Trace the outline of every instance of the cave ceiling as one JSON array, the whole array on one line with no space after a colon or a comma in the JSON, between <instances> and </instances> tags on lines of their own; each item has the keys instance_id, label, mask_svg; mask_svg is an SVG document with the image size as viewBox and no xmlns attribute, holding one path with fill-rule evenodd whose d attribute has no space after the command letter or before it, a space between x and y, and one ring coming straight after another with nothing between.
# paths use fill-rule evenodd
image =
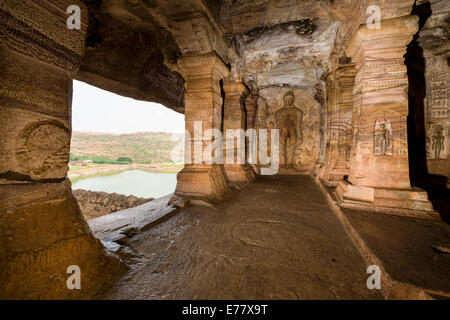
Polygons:
<instances>
[{"instance_id":1,"label":"cave ceiling","mask_svg":"<svg viewBox=\"0 0 450 320\"><path fill-rule=\"evenodd\" d=\"M85 57L77 79L116 93L141 100L159 102L179 112L184 112L184 79L177 65L177 59L182 56L215 51L231 69L231 79L243 81L253 90L269 87L314 87L322 83L323 77L337 67L339 60L345 58L345 47L359 26L367 17L366 10L369 5L375 4L381 6L383 19L409 14L414 0L386 1L382 0L172 0L84 0L90 13Z\"/></svg>"}]
</instances>

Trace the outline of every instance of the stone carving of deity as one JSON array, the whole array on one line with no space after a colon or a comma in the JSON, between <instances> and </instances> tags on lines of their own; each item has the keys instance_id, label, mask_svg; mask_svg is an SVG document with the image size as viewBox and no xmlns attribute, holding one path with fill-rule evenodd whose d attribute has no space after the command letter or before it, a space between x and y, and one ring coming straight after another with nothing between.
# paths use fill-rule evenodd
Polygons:
<instances>
[{"instance_id":1,"label":"stone carving of deity","mask_svg":"<svg viewBox=\"0 0 450 320\"><path fill-rule=\"evenodd\" d=\"M443 127L440 125L436 125L433 129L431 138L432 142L432 143L431 147L434 152L434 159L439 159L440 157L441 152L444 148L444 142Z\"/></svg>"},{"instance_id":2,"label":"stone carving of deity","mask_svg":"<svg viewBox=\"0 0 450 320\"><path fill-rule=\"evenodd\" d=\"M374 154L383 156L392 155L392 136L390 122L384 119L377 119L375 127L375 135Z\"/></svg>"},{"instance_id":3,"label":"stone carving of deity","mask_svg":"<svg viewBox=\"0 0 450 320\"><path fill-rule=\"evenodd\" d=\"M289 168L294 167L294 162L295 148L297 144L303 140L301 128L303 117L303 112L294 105L295 99L293 92L287 92L283 99L283 107L276 112L275 115L276 124L280 132L280 163L282 167Z\"/></svg>"}]
</instances>

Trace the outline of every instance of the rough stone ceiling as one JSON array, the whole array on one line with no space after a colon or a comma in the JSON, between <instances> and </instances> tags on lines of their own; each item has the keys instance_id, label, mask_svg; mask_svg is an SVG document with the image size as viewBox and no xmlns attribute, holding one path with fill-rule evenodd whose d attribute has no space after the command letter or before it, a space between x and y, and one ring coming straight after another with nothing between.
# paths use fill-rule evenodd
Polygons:
<instances>
[{"instance_id":1,"label":"rough stone ceiling","mask_svg":"<svg viewBox=\"0 0 450 320\"><path fill-rule=\"evenodd\" d=\"M106 90L135 99L161 103L168 107L180 112L184 112L183 103L184 82L181 76L170 68L181 54L177 44L171 33L159 24L153 17L144 1L121 0L85 0L90 15L89 28L86 40L86 53L79 73L76 78Z\"/></svg>"},{"instance_id":2,"label":"rough stone ceiling","mask_svg":"<svg viewBox=\"0 0 450 320\"><path fill-rule=\"evenodd\" d=\"M254 84L259 88L269 86L281 86L304 87L313 86L319 81L318 76L323 72L322 68L329 68L330 57L337 43L342 40L352 27L352 23L348 23L348 17L361 12L363 1L353 0L339 1L338 5L334 1L320 0L277 0L239 1L226 0L222 8L221 21L230 35L234 38L242 59L242 75L246 82ZM353 19L354 23L359 25L359 19Z\"/></svg>"},{"instance_id":3,"label":"rough stone ceiling","mask_svg":"<svg viewBox=\"0 0 450 320\"><path fill-rule=\"evenodd\" d=\"M179 72L176 62L179 56L215 51L232 69L231 77L240 81L244 80L252 89L270 86L314 87L320 80L321 75L332 71L344 55L345 46L361 23L367 18L366 7L375 4L381 6L383 19L410 14L413 0L199 0L84 0L89 9L90 19L86 55L78 79L120 94L142 100L156 101L180 112L184 112L183 93L183 79Z\"/></svg>"}]
</instances>

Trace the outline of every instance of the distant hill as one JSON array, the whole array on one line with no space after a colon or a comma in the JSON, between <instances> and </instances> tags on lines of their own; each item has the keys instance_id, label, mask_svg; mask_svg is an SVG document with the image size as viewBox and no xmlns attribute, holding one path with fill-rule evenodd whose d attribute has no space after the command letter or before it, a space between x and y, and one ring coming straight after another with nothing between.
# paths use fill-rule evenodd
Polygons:
<instances>
[{"instance_id":1,"label":"distant hill","mask_svg":"<svg viewBox=\"0 0 450 320\"><path fill-rule=\"evenodd\" d=\"M117 159L127 157L131 158L134 163L150 163L155 164L172 163L171 154L173 149L184 139L184 135L167 133L153 132L126 134L113 134L82 132L73 132L71 143L71 161L84 160L89 159L99 163L114 163Z\"/></svg>"}]
</instances>

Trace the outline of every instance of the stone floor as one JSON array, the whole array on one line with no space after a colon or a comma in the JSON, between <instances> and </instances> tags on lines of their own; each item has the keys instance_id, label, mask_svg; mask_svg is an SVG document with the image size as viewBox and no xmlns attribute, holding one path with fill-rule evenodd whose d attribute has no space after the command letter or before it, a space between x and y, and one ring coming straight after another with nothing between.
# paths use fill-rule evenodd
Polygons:
<instances>
[{"instance_id":1,"label":"stone floor","mask_svg":"<svg viewBox=\"0 0 450 320\"><path fill-rule=\"evenodd\" d=\"M310 176L273 176L259 177L257 181L246 186L244 191L235 193L231 201L226 201L211 208L193 206L182 209L171 218L129 239L125 247L124 256L131 270L101 298L110 299L382 299L379 291L366 289L367 276L365 264L335 215L330 209L324 196Z\"/></svg>"},{"instance_id":2,"label":"stone floor","mask_svg":"<svg viewBox=\"0 0 450 320\"><path fill-rule=\"evenodd\" d=\"M343 213L370 250L380 261L394 280L413 285L423 289L428 293L432 293L449 297L450 289L450 226L441 220L423 219L349 210L344 209Z\"/></svg>"}]
</instances>

